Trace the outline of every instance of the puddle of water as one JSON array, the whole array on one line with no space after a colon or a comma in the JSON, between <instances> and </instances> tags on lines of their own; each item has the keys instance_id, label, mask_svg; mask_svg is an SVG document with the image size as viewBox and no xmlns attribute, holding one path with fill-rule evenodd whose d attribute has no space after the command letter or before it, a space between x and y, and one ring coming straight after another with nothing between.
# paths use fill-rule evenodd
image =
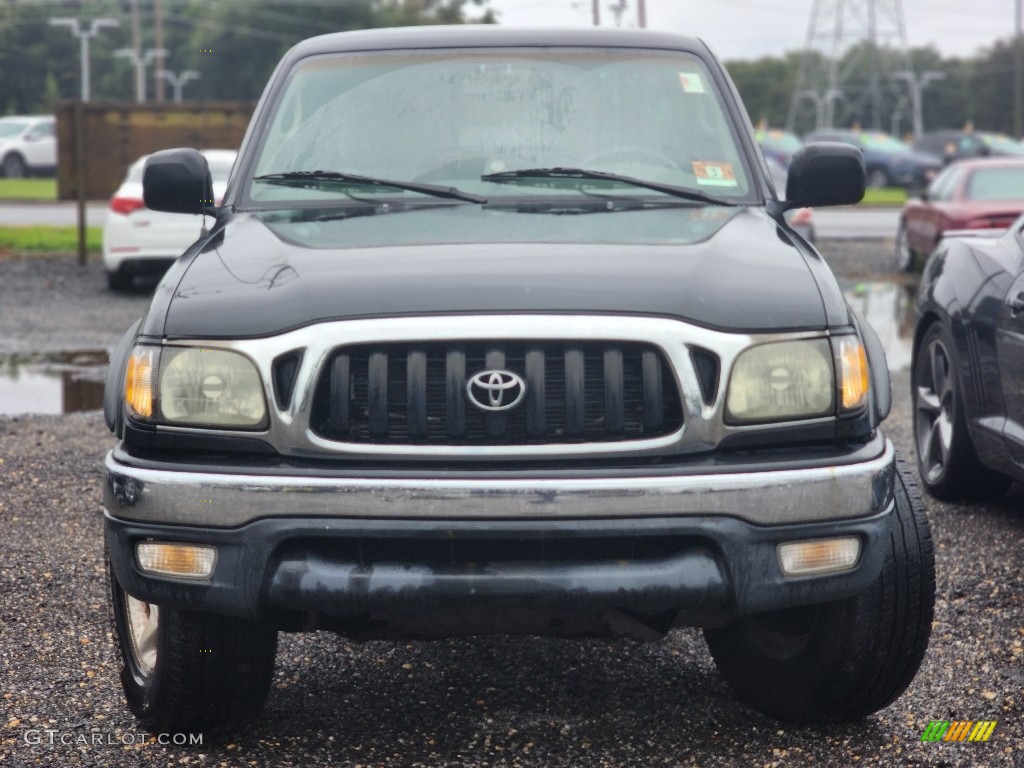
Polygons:
<instances>
[{"instance_id":1,"label":"puddle of water","mask_svg":"<svg viewBox=\"0 0 1024 768\"><path fill-rule=\"evenodd\" d=\"M850 305L864 316L877 333L885 350L889 369L893 372L910 369L913 335L916 319L915 311L917 283L909 278L902 280L857 282L840 280L840 284Z\"/></svg>"},{"instance_id":2,"label":"puddle of water","mask_svg":"<svg viewBox=\"0 0 1024 768\"><path fill-rule=\"evenodd\" d=\"M71 352L0 355L0 414L7 415L32 414L58 414L101 409L105 376L109 357L106 350L84 350Z\"/></svg>"}]
</instances>

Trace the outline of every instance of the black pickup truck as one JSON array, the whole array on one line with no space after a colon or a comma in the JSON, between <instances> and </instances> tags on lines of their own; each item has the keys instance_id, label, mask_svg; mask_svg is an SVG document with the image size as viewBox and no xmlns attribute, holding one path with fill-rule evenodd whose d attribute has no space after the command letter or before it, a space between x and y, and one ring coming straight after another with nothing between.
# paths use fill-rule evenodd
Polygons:
<instances>
[{"instance_id":1,"label":"black pickup truck","mask_svg":"<svg viewBox=\"0 0 1024 768\"><path fill-rule=\"evenodd\" d=\"M929 529L916 487L879 426L891 406L886 360L876 335L848 305L821 256L786 224L786 209L859 202L864 190L864 163L855 147L811 144L794 156L781 203L729 75L700 40L637 30L529 30L436 27L332 34L294 46L278 66L252 118L222 204L214 207L206 161L191 148L157 152L144 169L144 200L153 210L207 214L208 230L177 260L157 287L149 310L114 352L104 412L120 443L105 458L106 542L124 689L132 711L154 732L230 729L259 713L270 688L278 631L334 630L355 639L428 638L490 633L659 638L675 627L702 627L715 662L738 696L772 717L802 722L853 719L887 706L909 685L924 655L933 615L934 567Z\"/></svg>"}]
</instances>

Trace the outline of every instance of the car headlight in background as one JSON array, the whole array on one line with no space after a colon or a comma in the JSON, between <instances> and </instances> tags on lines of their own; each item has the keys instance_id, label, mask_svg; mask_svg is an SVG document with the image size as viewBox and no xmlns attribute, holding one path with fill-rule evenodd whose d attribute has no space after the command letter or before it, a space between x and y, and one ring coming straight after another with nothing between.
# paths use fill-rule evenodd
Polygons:
<instances>
[{"instance_id":1,"label":"car headlight in background","mask_svg":"<svg viewBox=\"0 0 1024 768\"><path fill-rule=\"evenodd\" d=\"M824 338L766 343L746 350L735 361L730 378L726 403L727 420L732 423L762 423L830 416L839 413L856 411L866 404L869 382L868 364L864 348L857 336L849 335L828 339Z\"/></svg>"},{"instance_id":2,"label":"car headlight in background","mask_svg":"<svg viewBox=\"0 0 1024 768\"><path fill-rule=\"evenodd\" d=\"M134 418L171 425L230 428L259 428L265 424L266 412L263 383L254 364L246 356L227 350L197 347L159 347L139 345L133 351L129 359L125 390L125 397L129 413Z\"/></svg>"}]
</instances>

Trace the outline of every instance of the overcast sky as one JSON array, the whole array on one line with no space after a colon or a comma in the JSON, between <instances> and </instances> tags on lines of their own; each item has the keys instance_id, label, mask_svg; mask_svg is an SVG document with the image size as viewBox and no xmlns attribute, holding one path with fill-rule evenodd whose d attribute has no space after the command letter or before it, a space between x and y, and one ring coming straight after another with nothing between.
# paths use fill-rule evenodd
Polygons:
<instances>
[{"instance_id":1,"label":"overcast sky","mask_svg":"<svg viewBox=\"0 0 1024 768\"><path fill-rule=\"evenodd\" d=\"M722 59L748 59L802 49L806 40L813 0L646 0L648 28L701 36ZM1013 35L1015 0L902 0L909 45L915 47L934 45L946 56L972 56L980 48L989 47L998 39L1007 39ZM592 0L490 0L490 7L499 13L499 23L520 26L586 26L592 24ZM879 16L879 31L885 40L897 41L891 10L899 4L899 0L876 0ZM615 26L615 17L609 7L618 0L600 0L602 26ZM636 0L626 0L628 7L622 17L622 26L636 26ZM848 8L865 8L870 0L845 0ZM847 13L846 28L864 28ZM833 2L821 2L823 10Z\"/></svg>"}]
</instances>

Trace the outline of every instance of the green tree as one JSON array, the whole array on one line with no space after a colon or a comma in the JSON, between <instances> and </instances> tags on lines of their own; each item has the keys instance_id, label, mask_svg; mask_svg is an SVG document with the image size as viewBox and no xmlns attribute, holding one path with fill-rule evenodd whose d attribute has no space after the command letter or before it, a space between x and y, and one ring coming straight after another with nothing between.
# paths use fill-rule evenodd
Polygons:
<instances>
[{"instance_id":1,"label":"green tree","mask_svg":"<svg viewBox=\"0 0 1024 768\"><path fill-rule=\"evenodd\" d=\"M202 78L185 86L188 99L257 99L273 67L285 51L300 40L323 33L384 26L478 22L491 23L495 20L484 0L284 0L254 3L250 0L163 0L163 45L169 52L165 66L175 73L190 69L200 72ZM92 100L135 100L134 67L129 59L114 57L116 49L132 47L130 0L65 0L59 4L0 0L0 103L0 114L52 112L55 98L77 99L81 92L80 43L67 29L49 25L50 17L68 17L88 20L102 16L120 19L120 28L104 30L91 41L90 70ZM156 47L156 23L153 0L138 0L141 50ZM152 100L156 81L154 65L147 68L147 93Z\"/></svg>"}]
</instances>

